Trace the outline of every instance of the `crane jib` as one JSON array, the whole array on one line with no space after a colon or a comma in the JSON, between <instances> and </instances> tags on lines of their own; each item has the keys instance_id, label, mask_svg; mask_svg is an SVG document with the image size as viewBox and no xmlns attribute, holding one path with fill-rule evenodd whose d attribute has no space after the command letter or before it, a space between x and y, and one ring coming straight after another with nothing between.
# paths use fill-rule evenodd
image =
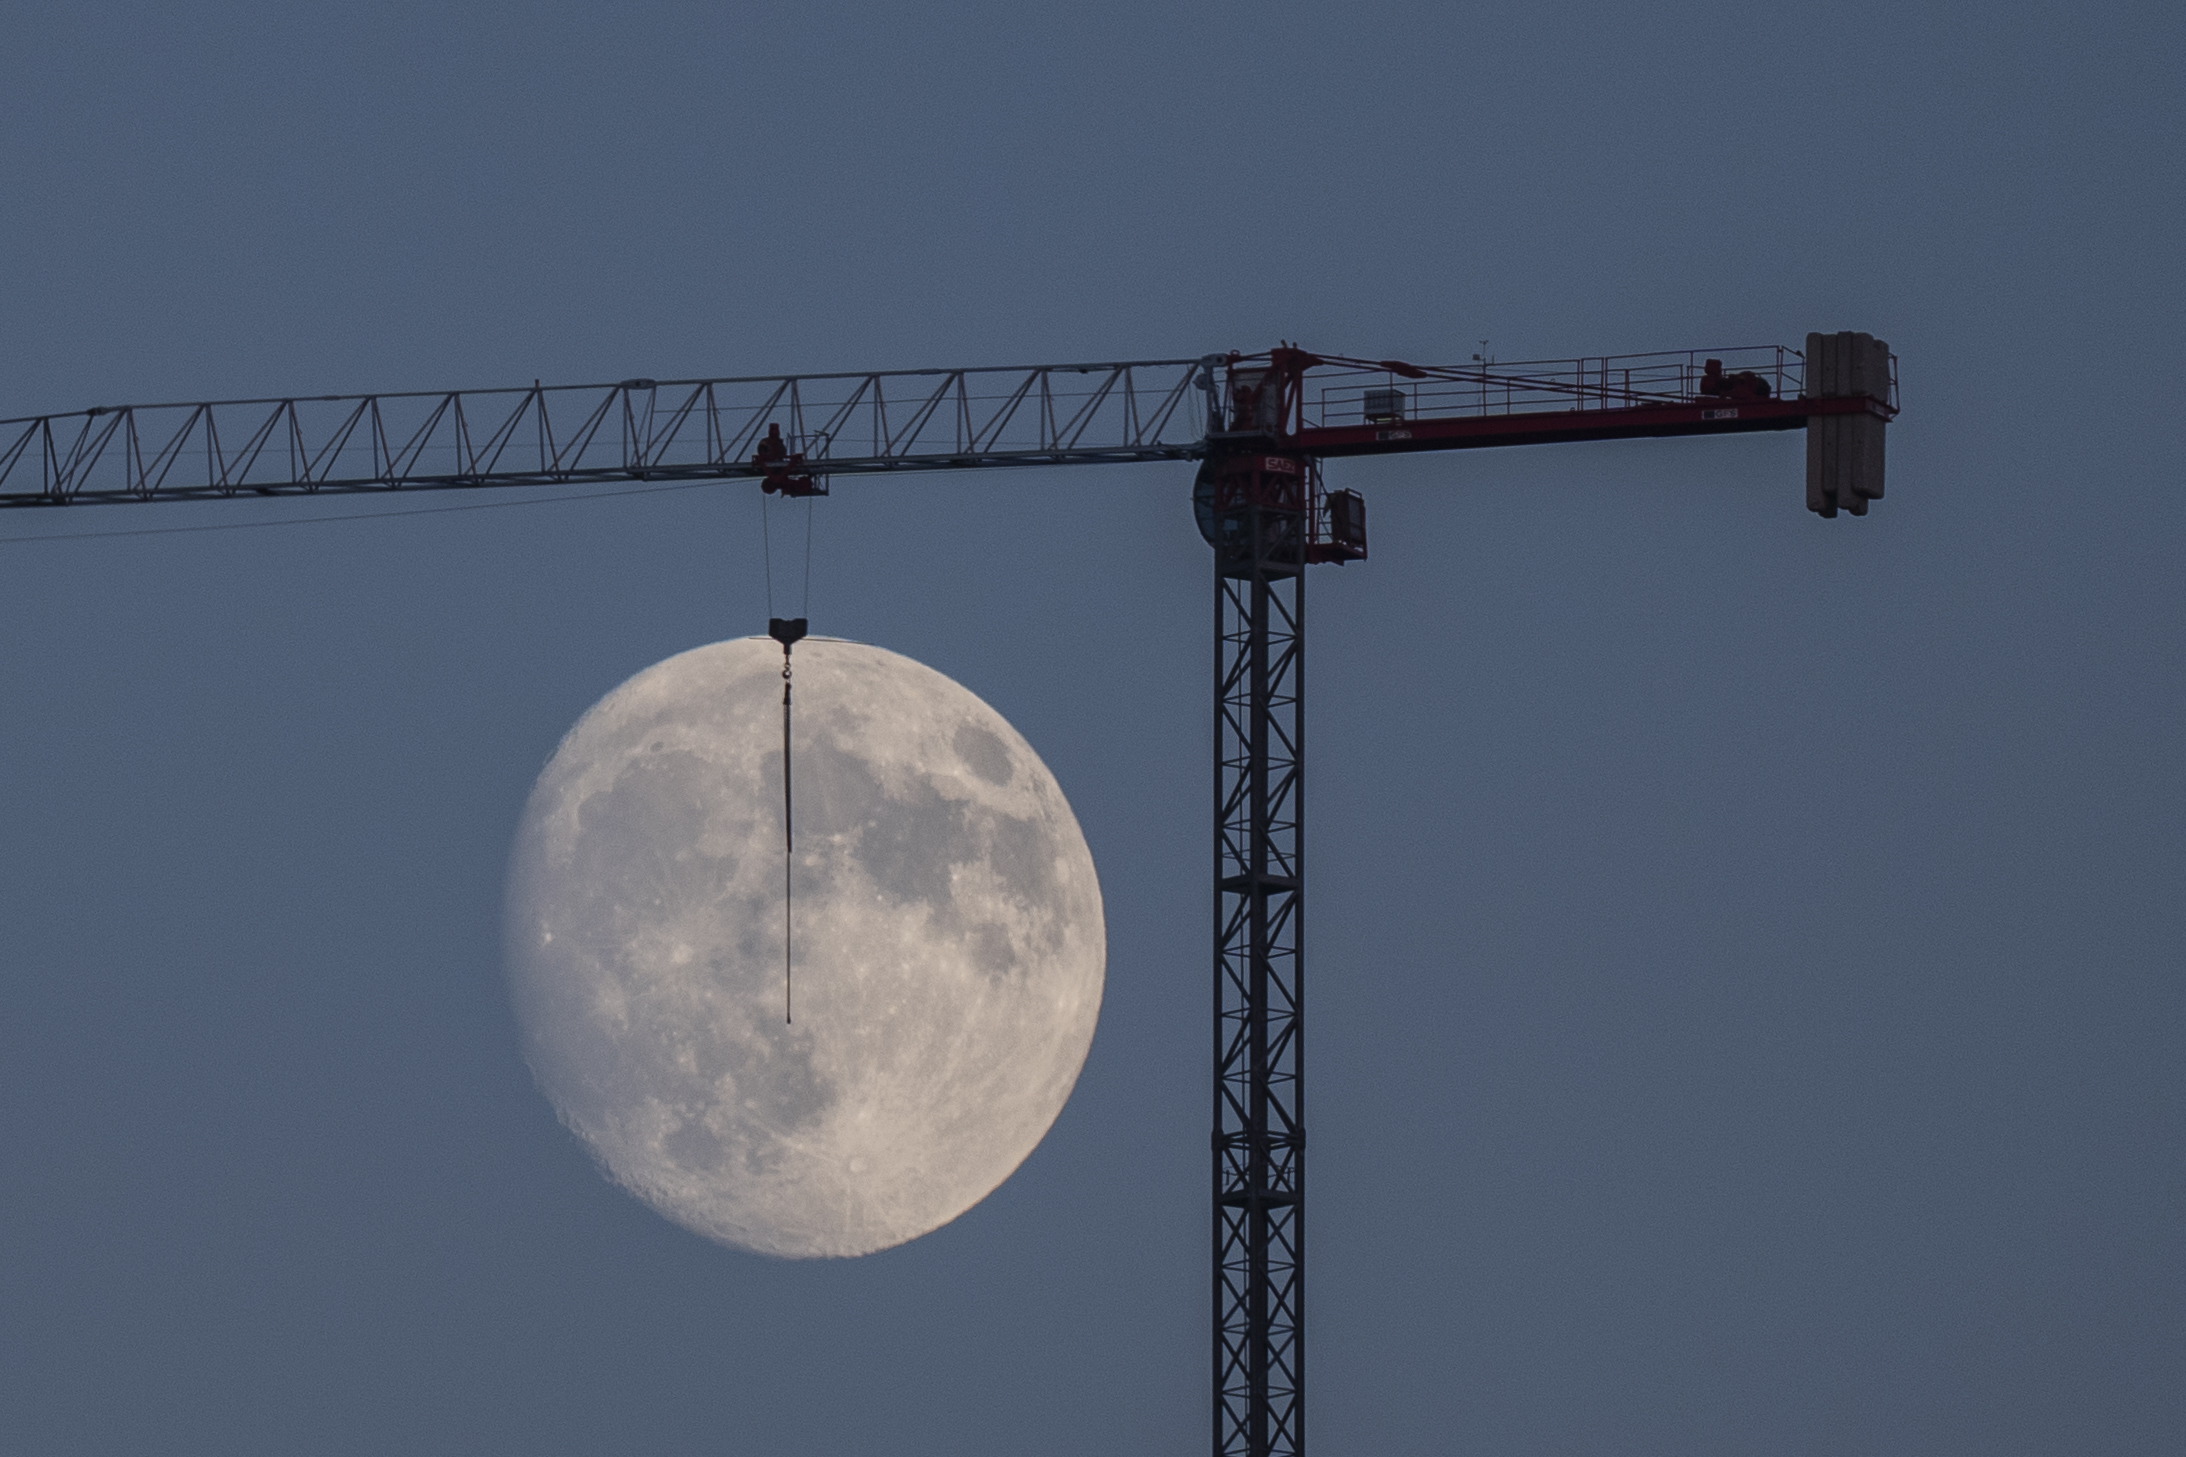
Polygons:
<instances>
[{"instance_id":1,"label":"crane jib","mask_svg":"<svg viewBox=\"0 0 2186 1457\"><path fill-rule=\"evenodd\" d=\"M1741 433L1832 423L1810 434L1809 504L1820 511L1842 497L1856 511L1881 492L1881 427L1897 410L1895 358L1872 335L1810 335L1804 351L1772 346L1441 367L1317 355L1288 346L1257 355L992 368L666 380L636 378L600 385L126 405L0 421L0 507L457 489L750 479L788 495L822 494L831 476L1198 460L1255 443L1278 446L1285 460L1566 441Z\"/></svg>"}]
</instances>

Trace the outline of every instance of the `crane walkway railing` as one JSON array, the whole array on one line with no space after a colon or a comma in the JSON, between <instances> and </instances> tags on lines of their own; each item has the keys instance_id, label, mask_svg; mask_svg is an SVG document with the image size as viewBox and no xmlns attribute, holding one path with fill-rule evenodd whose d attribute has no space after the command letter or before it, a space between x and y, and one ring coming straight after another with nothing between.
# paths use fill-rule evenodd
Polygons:
<instances>
[{"instance_id":1,"label":"crane walkway railing","mask_svg":"<svg viewBox=\"0 0 2186 1457\"><path fill-rule=\"evenodd\" d=\"M1650 405L1688 404L1708 398L1715 389L1752 393L1764 386L1768 398L1787 399L1803 393L1805 360L1798 350L1772 345L1534 361L1480 361L1466 367L1403 366L1401 371L1371 361L1327 361L1309 370L1302 412L1304 429L1332 428L1395 420L1441 419L1548 412L1626 409ZM1721 366L1711 375L1709 360Z\"/></svg>"}]
</instances>

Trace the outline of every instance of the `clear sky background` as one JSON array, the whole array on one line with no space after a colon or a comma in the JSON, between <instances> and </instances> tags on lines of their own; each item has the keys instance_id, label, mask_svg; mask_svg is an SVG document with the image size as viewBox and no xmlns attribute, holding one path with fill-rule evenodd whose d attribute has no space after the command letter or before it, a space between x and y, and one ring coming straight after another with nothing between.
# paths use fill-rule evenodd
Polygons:
<instances>
[{"instance_id":1,"label":"clear sky background","mask_svg":"<svg viewBox=\"0 0 2186 1457\"><path fill-rule=\"evenodd\" d=\"M0 416L135 400L1182 355L1276 343L1442 362L1801 340L1808 329L1874 331L1903 358L1887 499L1864 521L1805 513L1799 436L1604 444L1333 465L1370 502L1374 559L1312 579L1311 1443L1332 1454L2171 1454L2186 1449L2186 535L2179 11L2167 5L806 4L0 5ZM530 780L579 713L629 674L693 644L763 629L758 493L750 486L363 523L23 545L55 532L303 519L356 501L163 505L0 516L0 1445L40 1454L1190 1454L1208 1444L1209 560L1188 512L1189 466L845 482L817 510L815 629L883 644L952 674L1020 727L1070 794L1102 871L1112 949L1104 1018L1074 1100L1019 1174L957 1223L857 1262L776 1263L707 1245L604 1182L529 1082L501 981L497 923L506 852Z\"/></svg>"}]
</instances>

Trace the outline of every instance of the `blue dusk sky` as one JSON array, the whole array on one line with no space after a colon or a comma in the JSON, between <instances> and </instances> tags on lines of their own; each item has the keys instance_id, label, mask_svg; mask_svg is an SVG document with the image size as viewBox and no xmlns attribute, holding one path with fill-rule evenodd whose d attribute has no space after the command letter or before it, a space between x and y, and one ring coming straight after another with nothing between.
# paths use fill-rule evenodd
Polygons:
<instances>
[{"instance_id":1,"label":"blue dusk sky","mask_svg":"<svg viewBox=\"0 0 2186 1457\"><path fill-rule=\"evenodd\" d=\"M1902 359L1888 495L1865 520L1808 514L1798 435L1558 446L1331 463L1369 501L1373 558L1311 580L1311 1448L1327 1455L1536 1457L2165 1457L2186 1449L2186 295L2182 11L2167 5L800 4L10 4L0 9L0 417L131 401L1193 355L1276 344L1435 362L1802 341L1808 330L1870 330ZM815 511L813 629L881 644L945 671L1010 718L1059 777L1101 868L1111 948L1104 1014L1074 1100L1012 1180L938 1233L859 1261L777 1263L705 1243L603 1180L530 1081L500 970L501 881L524 795L564 731L614 684L679 650L764 629L759 493L750 485L290 528L37 540L88 531L303 521L378 504L267 500L0 512L0 1444L18 1454L1182 1457L1208 1447L1210 560L1189 513L1189 465L846 480Z\"/></svg>"}]
</instances>

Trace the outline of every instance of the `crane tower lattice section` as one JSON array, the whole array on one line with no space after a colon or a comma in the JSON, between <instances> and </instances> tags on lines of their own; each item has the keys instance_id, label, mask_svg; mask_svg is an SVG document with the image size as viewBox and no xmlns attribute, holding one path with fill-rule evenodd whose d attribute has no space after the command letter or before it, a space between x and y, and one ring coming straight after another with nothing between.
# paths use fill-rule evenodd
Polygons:
<instances>
[{"instance_id":1,"label":"crane tower lattice section","mask_svg":"<svg viewBox=\"0 0 2186 1457\"><path fill-rule=\"evenodd\" d=\"M1312 497L1312 463L1298 456L1252 451L1215 457L1209 467L1216 566L1213 1241L1214 1451L1217 1457L1299 1457L1304 1447L1305 1144L1304 1117L1304 612Z\"/></svg>"}]
</instances>

